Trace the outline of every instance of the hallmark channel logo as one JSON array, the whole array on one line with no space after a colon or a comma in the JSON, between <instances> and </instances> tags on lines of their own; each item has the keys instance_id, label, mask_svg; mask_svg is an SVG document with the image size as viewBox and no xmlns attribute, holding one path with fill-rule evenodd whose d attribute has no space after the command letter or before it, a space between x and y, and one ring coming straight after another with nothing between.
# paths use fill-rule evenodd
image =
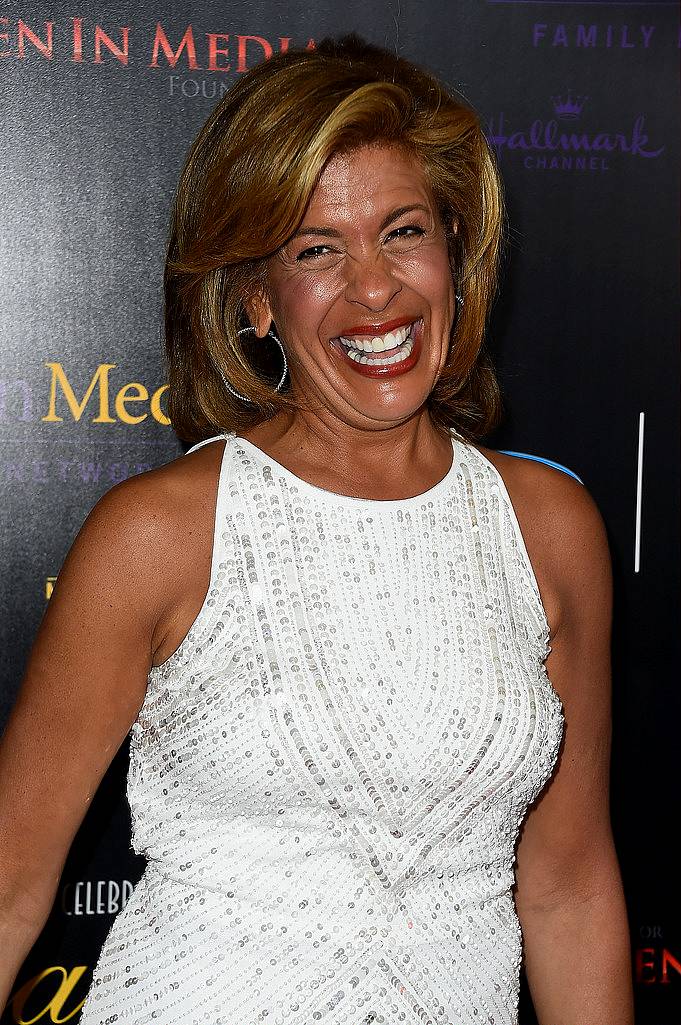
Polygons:
<instances>
[{"instance_id":1,"label":"hallmark channel logo","mask_svg":"<svg viewBox=\"0 0 681 1025\"><path fill-rule=\"evenodd\" d=\"M581 114L588 96L575 96L574 99L570 91L564 96L557 96L551 97L555 114L560 119L577 119Z\"/></svg>"},{"instance_id":2,"label":"hallmark channel logo","mask_svg":"<svg viewBox=\"0 0 681 1025\"><path fill-rule=\"evenodd\" d=\"M645 116L639 113L628 128L603 131L597 123L593 129L578 124L587 108L590 97L568 91L550 97L551 113L547 119L537 118L528 126L518 126L508 120L504 111L489 119L485 130L488 141L500 156L505 153L521 157L524 168L531 171L557 171L602 172L610 169L615 159L653 159L659 157L666 148L651 145L645 126Z\"/></svg>"}]
</instances>

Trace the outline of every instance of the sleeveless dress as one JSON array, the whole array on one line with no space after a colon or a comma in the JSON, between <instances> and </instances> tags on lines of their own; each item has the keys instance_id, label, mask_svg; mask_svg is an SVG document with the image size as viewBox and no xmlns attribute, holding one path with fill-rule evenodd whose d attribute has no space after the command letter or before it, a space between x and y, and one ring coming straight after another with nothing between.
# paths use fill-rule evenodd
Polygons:
<instances>
[{"instance_id":1,"label":"sleeveless dress","mask_svg":"<svg viewBox=\"0 0 681 1025\"><path fill-rule=\"evenodd\" d=\"M553 771L564 727L563 706L545 671L549 629L533 570L503 478L481 452L452 433L453 462L446 476L422 495L396 500L370 500L331 493L304 481L232 431L194 446L225 440L219 479L210 584L203 606L177 651L150 672L145 700L132 729L127 793L133 820L133 849L148 859L147 868L107 935L82 1012L82 1025L125 1022L152 1025L517 1025L522 936L513 898L515 847L521 822Z\"/></svg>"}]
</instances>

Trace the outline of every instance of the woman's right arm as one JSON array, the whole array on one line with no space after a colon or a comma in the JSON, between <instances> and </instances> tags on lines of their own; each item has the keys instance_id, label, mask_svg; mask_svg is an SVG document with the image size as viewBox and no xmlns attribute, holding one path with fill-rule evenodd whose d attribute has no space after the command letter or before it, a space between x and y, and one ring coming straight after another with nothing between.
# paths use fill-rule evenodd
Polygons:
<instances>
[{"instance_id":1,"label":"woman's right arm","mask_svg":"<svg viewBox=\"0 0 681 1025\"><path fill-rule=\"evenodd\" d=\"M156 470L119 483L101 498L84 523L66 557L30 653L19 693L0 744L0 947L3 951L0 967L0 1010L5 1007L18 971L49 916L69 848L103 776L137 716L143 701L163 612L168 604L168 581L163 569L171 513L155 478Z\"/></svg>"}]
</instances>

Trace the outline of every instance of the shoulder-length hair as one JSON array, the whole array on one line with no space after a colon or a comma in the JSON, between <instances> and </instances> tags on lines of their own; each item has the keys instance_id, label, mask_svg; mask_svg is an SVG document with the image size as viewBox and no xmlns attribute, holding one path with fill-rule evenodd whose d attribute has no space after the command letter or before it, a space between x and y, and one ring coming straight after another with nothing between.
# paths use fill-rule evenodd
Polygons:
<instances>
[{"instance_id":1,"label":"shoulder-length hair","mask_svg":"<svg viewBox=\"0 0 681 1025\"><path fill-rule=\"evenodd\" d=\"M464 301L457 314L448 359L428 399L429 414L435 425L471 440L485 436L500 420L501 404L498 384L483 341L497 282L499 254L505 218L500 175L475 111L423 69L353 34L337 40L325 39L314 49L293 49L273 56L243 74L215 107L189 151L174 200L164 278L166 355L169 384L169 417L179 438L192 443L215 433L245 430L283 411L299 408L285 389L277 391L270 375L258 373L249 359L249 333L238 335L239 328L250 326L243 300L264 290L267 259L286 243L300 225L322 170L333 155L380 142L404 147L426 170L447 238L453 280ZM222 375L251 402L242 402L227 390ZM275 344L274 375L282 365ZM453 218L459 218L458 231L452 231Z\"/></svg>"}]
</instances>

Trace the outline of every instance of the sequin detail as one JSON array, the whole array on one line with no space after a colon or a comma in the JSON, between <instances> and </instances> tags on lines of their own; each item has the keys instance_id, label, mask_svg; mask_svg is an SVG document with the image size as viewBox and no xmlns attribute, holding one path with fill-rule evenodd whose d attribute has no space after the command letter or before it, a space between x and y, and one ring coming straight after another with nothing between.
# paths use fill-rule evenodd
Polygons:
<instances>
[{"instance_id":1,"label":"sequin detail","mask_svg":"<svg viewBox=\"0 0 681 1025\"><path fill-rule=\"evenodd\" d=\"M332 494L300 480L243 438L227 433L220 473L210 585L203 607L178 650L150 673L146 697L132 731L128 794L133 820L133 848L148 859L146 870L106 937L81 1019L83 1025L123 1022L168 1025L516 1025L523 939L512 896L516 843L522 819L553 771L564 727L563 706L545 671L549 631L533 571L503 479L481 452L453 435L453 468L432 490L404 501L373 501Z\"/></svg>"}]
</instances>

